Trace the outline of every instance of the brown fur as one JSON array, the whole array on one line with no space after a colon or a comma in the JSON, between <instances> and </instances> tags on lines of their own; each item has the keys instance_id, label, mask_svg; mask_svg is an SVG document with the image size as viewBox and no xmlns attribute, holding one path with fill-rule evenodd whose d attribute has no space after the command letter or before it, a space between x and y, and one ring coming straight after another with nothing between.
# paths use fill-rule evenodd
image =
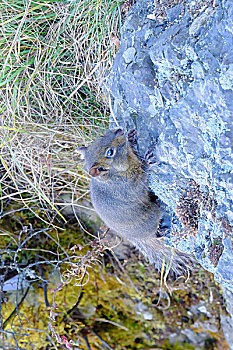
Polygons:
<instances>
[{"instance_id":1,"label":"brown fur","mask_svg":"<svg viewBox=\"0 0 233 350\"><path fill-rule=\"evenodd\" d=\"M146 161L141 161L121 129L118 129L113 131L109 131L102 137L98 139L86 148L82 148L82 152L85 158L85 168L92 177L90 187L92 203L97 213L107 226L123 237L132 242L145 256L149 258L150 262L155 264L156 268L160 269L164 261L169 261L173 258L172 270L176 272L183 270L186 264L189 259L187 255L164 245L163 240L155 237L158 229L161 217L161 210L159 204L152 198L148 183L148 171L149 167ZM107 151L114 154L111 158L106 156Z\"/></svg>"}]
</instances>

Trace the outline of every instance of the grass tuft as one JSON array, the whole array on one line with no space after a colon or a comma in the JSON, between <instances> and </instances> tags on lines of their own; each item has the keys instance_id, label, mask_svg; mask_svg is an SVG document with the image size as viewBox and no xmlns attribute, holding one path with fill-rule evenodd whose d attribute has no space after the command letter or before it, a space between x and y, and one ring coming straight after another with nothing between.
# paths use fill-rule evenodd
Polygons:
<instances>
[{"instance_id":1,"label":"grass tuft","mask_svg":"<svg viewBox=\"0 0 233 350\"><path fill-rule=\"evenodd\" d=\"M0 2L0 163L1 200L8 198L20 201L26 206L38 200L43 203L49 203L52 210L57 211L55 207L56 198L60 193L70 191L80 196L82 191L77 183L84 180L79 168L74 150L79 145L89 142L101 133L107 127L108 113L108 99L100 90L107 77L117 48L113 43L115 38L119 37L120 17L119 1L107 0L92 0L56 1L9 0Z\"/></svg>"}]
</instances>

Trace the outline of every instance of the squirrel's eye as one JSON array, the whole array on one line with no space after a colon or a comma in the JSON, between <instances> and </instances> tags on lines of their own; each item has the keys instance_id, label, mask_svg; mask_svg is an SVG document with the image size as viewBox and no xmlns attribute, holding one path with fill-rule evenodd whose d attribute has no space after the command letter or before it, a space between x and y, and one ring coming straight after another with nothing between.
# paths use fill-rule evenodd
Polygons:
<instances>
[{"instance_id":1,"label":"squirrel's eye","mask_svg":"<svg viewBox=\"0 0 233 350\"><path fill-rule=\"evenodd\" d=\"M108 148L106 151L105 155L107 158L111 158L114 157L115 153L116 153L116 149L114 148Z\"/></svg>"}]
</instances>

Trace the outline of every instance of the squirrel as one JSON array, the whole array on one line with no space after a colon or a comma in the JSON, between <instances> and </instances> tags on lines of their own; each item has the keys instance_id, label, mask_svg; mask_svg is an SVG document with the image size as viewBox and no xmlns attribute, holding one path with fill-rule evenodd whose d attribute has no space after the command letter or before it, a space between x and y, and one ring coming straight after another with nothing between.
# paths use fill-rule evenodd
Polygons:
<instances>
[{"instance_id":1,"label":"squirrel","mask_svg":"<svg viewBox=\"0 0 233 350\"><path fill-rule=\"evenodd\" d=\"M78 147L77 152L81 154L85 161L84 166L91 177L90 187L91 201L97 213L107 226L118 234L132 243L145 256L154 264L156 269L160 270L164 262L168 263L174 273L178 274L188 268L190 261L190 256L175 249L165 245L162 237L158 238L158 231L162 216L161 206L158 199L149 188L148 179L148 175L150 167L150 159L154 154L148 151L144 158L140 158L135 147L136 143L136 134L135 130L130 131L127 136L122 129L108 130L105 134L87 147Z\"/></svg>"}]
</instances>

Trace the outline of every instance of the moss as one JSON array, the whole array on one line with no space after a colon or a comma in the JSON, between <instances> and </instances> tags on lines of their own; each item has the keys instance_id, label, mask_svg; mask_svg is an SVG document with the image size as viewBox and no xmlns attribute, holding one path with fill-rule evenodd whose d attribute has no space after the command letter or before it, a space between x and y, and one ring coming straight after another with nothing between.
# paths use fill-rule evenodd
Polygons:
<instances>
[{"instance_id":1,"label":"moss","mask_svg":"<svg viewBox=\"0 0 233 350\"><path fill-rule=\"evenodd\" d=\"M220 328L219 320L220 314L224 308L222 300L212 276L201 270L197 270L187 282L182 278L176 281L171 277L161 284L161 276L155 272L153 267L147 264L134 250L129 258L120 269L108 251L103 256L103 247L95 240L82 234L79 230L77 225L67 225L62 229L46 227L45 223L35 218L36 230L29 225L34 221L32 217L23 212L22 220L24 225L31 229L19 229L20 215L15 213L10 223L7 216L2 222L2 231L6 225L8 232L5 237L12 238L9 250L3 253L2 258L7 274L7 268L15 261L15 267L24 274L28 268L35 277L28 294L20 309L20 313L14 312L16 300L6 294L2 310L3 323L13 311L14 313L13 322L7 322L5 330L26 334L29 336L17 336L17 340L24 349L42 349L52 343L47 335L50 311L56 320L51 323L54 327L54 332L60 336L64 336L70 341L79 342L81 348L86 348L86 337L92 349L100 349L104 341L116 350L153 348L168 349L185 349L186 343L171 345L167 340L170 336L180 330L192 327L197 320L205 321L205 314L197 315L189 312L192 305L205 304L217 328ZM38 261L42 262L43 280L48 281L47 294L50 308L46 307L39 269ZM223 334L221 330L218 334L210 334L213 339L213 349L217 349L223 338ZM213 295L213 302L209 305L209 292L211 288ZM64 273L63 278L67 283L61 285L60 273ZM24 243L19 251L19 242ZM82 275L86 269L86 275L82 280ZM51 273L57 265L56 273ZM18 293L18 302L22 298ZM57 307L53 306L53 297ZM13 260L16 253L17 259ZM75 245L75 249L69 250Z\"/></svg>"},{"instance_id":2,"label":"moss","mask_svg":"<svg viewBox=\"0 0 233 350\"><path fill-rule=\"evenodd\" d=\"M186 343L179 344L177 341L175 344L170 344L168 340L167 340L164 342L163 349L170 350L195 350L195 347L190 344Z\"/></svg>"}]
</instances>

